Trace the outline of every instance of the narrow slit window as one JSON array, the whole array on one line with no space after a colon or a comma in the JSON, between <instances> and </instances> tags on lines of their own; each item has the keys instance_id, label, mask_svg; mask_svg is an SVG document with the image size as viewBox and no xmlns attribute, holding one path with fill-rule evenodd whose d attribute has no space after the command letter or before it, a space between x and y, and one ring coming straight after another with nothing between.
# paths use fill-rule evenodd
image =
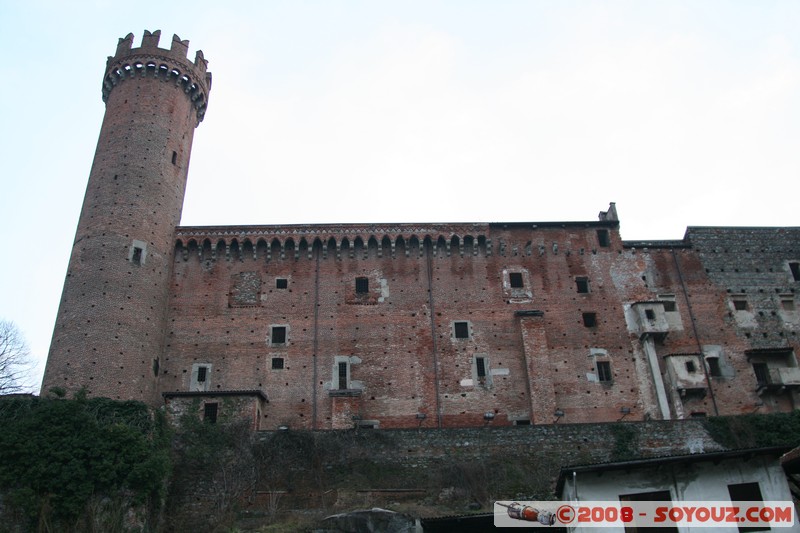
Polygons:
<instances>
[{"instance_id":1,"label":"narrow slit window","mask_svg":"<svg viewBox=\"0 0 800 533\"><path fill-rule=\"evenodd\" d=\"M154 376L154 377L158 377L159 372L160 368L160 362L158 358L153 358L152 368Z\"/></svg>"},{"instance_id":2,"label":"narrow slit window","mask_svg":"<svg viewBox=\"0 0 800 533\"><path fill-rule=\"evenodd\" d=\"M589 282L588 278L584 277L577 277L576 280L577 293L589 293Z\"/></svg>"},{"instance_id":3,"label":"narrow slit window","mask_svg":"<svg viewBox=\"0 0 800 533\"><path fill-rule=\"evenodd\" d=\"M612 381L612 377L610 365L610 362L606 361L597 361L596 365L598 381L603 382L608 382Z\"/></svg>"},{"instance_id":4,"label":"narrow slit window","mask_svg":"<svg viewBox=\"0 0 800 533\"><path fill-rule=\"evenodd\" d=\"M271 342L273 345L280 344L286 344L286 326L273 326L271 333Z\"/></svg>"},{"instance_id":5,"label":"narrow slit window","mask_svg":"<svg viewBox=\"0 0 800 533\"><path fill-rule=\"evenodd\" d=\"M276 288L279 289L287 289L288 287L288 280L285 278L277 278L276 281Z\"/></svg>"},{"instance_id":6,"label":"narrow slit window","mask_svg":"<svg viewBox=\"0 0 800 533\"><path fill-rule=\"evenodd\" d=\"M173 165L176 165L177 163L177 152L175 151L172 152L172 157L171 161Z\"/></svg>"},{"instance_id":7,"label":"narrow slit window","mask_svg":"<svg viewBox=\"0 0 800 533\"><path fill-rule=\"evenodd\" d=\"M271 368L275 370L284 369L284 360L283 358L279 358L275 357L277 358L272 358L271 363Z\"/></svg>"},{"instance_id":8,"label":"narrow slit window","mask_svg":"<svg viewBox=\"0 0 800 533\"><path fill-rule=\"evenodd\" d=\"M511 288L523 288L524 286L523 277L522 273L517 272L509 273L509 280Z\"/></svg>"},{"instance_id":9,"label":"narrow slit window","mask_svg":"<svg viewBox=\"0 0 800 533\"><path fill-rule=\"evenodd\" d=\"M592 312L587 312L582 314L582 318L584 326L588 328L596 327L597 323L597 318L596 313Z\"/></svg>"},{"instance_id":10,"label":"narrow slit window","mask_svg":"<svg viewBox=\"0 0 800 533\"><path fill-rule=\"evenodd\" d=\"M469 338L469 322L454 322L454 332L455 338L460 339L465 339Z\"/></svg>"},{"instance_id":11,"label":"narrow slit window","mask_svg":"<svg viewBox=\"0 0 800 533\"><path fill-rule=\"evenodd\" d=\"M365 294L369 292L369 279L366 277L357 277L355 281L355 288L357 294Z\"/></svg>"},{"instance_id":12,"label":"narrow slit window","mask_svg":"<svg viewBox=\"0 0 800 533\"><path fill-rule=\"evenodd\" d=\"M792 276L794 281L800 281L800 263L796 262L790 262L789 265Z\"/></svg>"},{"instance_id":13,"label":"narrow slit window","mask_svg":"<svg viewBox=\"0 0 800 533\"><path fill-rule=\"evenodd\" d=\"M207 381L207 374L208 368L204 366L202 366L197 368L197 382L199 383L203 383Z\"/></svg>"},{"instance_id":14,"label":"narrow slit window","mask_svg":"<svg viewBox=\"0 0 800 533\"><path fill-rule=\"evenodd\" d=\"M217 419L218 411L218 403L206 403L204 406L204 421L211 423L216 423Z\"/></svg>"},{"instance_id":15,"label":"narrow slit window","mask_svg":"<svg viewBox=\"0 0 800 533\"><path fill-rule=\"evenodd\" d=\"M344 390L348 389L348 381L347 377L348 369L348 362L338 362L338 390Z\"/></svg>"}]
</instances>

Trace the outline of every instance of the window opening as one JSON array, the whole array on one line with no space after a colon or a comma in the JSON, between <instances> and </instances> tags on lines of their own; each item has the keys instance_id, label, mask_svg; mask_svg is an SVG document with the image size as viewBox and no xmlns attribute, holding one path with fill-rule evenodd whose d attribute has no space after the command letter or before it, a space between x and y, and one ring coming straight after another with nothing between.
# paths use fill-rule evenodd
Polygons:
<instances>
[{"instance_id":1,"label":"window opening","mask_svg":"<svg viewBox=\"0 0 800 533\"><path fill-rule=\"evenodd\" d=\"M598 379L601 382L608 382L612 381L612 376L610 366L610 362L604 361L597 361L596 364Z\"/></svg>"},{"instance_id":2,"label":"window opening","mask_svg":"<svg viewBox=\"0 0 800 533\"><path fill-rule=\"evenodd\" d=\"M454 322L454 330L455 338L464 339L469 338L469 326L468 322Z\"/></svg>"},{"instance_id":3,"label":"window opening","mask_svg":"<svg viewBox=\"0 0 800 533\"><path fill-rule=\"evenodd\" d=\"M800 263L796 262L792 262L790 263L789 264L790 270L794 281L800 281Z\"/></svg>"},{"instance_id":4,"label":"window opening","mask_svg":"<svg viewBox=\"0 0 800 533\"><path fill-rule=\"evenodd\" d=\"M531 423L529 419L522 419L514 421L514 425L523 426L527 426L531 425Z\"/></svg>"},{"instance_id":5,"label":"window opening","mask_svg":"<svg viewBox=\"0 0 800 533\"><path fill-rule=\"evenodd\" d=\"M132 256L131 260L134 264L139 265L141 265L142 254L143 250L141 247L134 247Z\"/></svg>"},{"instance_id":6,"label":"window opening","mask_svg":"<svg viewBox=\"0 0 800 533\"><path fill-rule=\"evenodd\" d=\"M740 502L763 502L763 497L758 482L751 482L749 483L731 484L727 486L731 501L735 505ZM767 526L739 526L738 530L741 532L760 531L767 531L771 528Z\"/></svg>"},{"instance_id":7,"label":"window opening","mask_svg":"<svg viewBox=\"0 0 800 533\"><path fill-rule=\"evenodd\" d=\"M738 299L734 300L733 301L734 309L738 311L747 310L748 308L748 304L746 300Z\"/></svg>"},{"instance_id":8,"label":"window opening","mask_svg":"<svg viewBox=\"0 0 800 533\"><path fill-rule=\"evenodd\" d=\"M476 357L476 361L477 375L480 378L486 378L486 372L485 357Z\"/></svg>"},{"instance_id":9,"label":"window opening","mask_svg":"<svg viewBox=\"0 0 800 533\"><path fill-rule=\"evenodd\" d=\"M207 367L203 366L197 368L197 381L198 383L202 383L206 382L207 378Z\"/></svg>"},{"instance_id":10,"label":"window opening","mask_svg":"<svg viewBox=\"0 0 800 533\"><path fill-rule=\"evenodd\" d=\"M696 366L694 362L692 361L687 361L686 360L685 365L687 372L691 373L695 373L696 371Z\"/></svg>"},{"instance_id":11,"label":"window opening","mask_svg":"<svg viewBox=\"0 0 800 533\"><path fill-rule=\"evenodd\" d=\"M670 491L658 491L642 493L622 495L619 496L619 501L623 503L626 502L652 502L657 501L670 502L671 498ZM636 520L635 516L633 521L625 525L625 533L641 533L645 532L662 533L678 533L678 528L674 526L666 527L637 527Z\"/></svg>"},{"instance_id":12,"label":"window opening","mask_svg":"<svg viewBox=\"0 0 800 533\"><path fill-rule=\"evenodd\" d=\"M275 357L277 358L272 358L271 363L271 368L274 369L283 369L284 367L284 360L283 358L279 358Z\"/></svg>"},{"instance_id":13,"label":"window opening","mask_svg":"<svg viewBox=\"0 0 800 533\"><path fill-rule=\"evenodd\" d=\"M650 309L646 309L645 312L646 319L651 321L655 320L656 316L654 310Z\"/></svg>"},{"instance_id":14,"label":"window opening","mask_svg":"<svg viewBox=\"0 0 800 533\"><path fill-rule=\"evenodd\" d=\"M794 299L782 299L781 302L782 309L786 311L794 311L795 309L795 303Z\"/></svg>"},{"instance_id":15,"label":"window opening","mask_svg":"<svg viewBox=\"0 0 800 533\"><path fill-rule=\"evenodd\" d=\"M218 403L206 403L204 406L204 421L211 423L216 423L217 419L218 409Z\"/></svg>"},{"instance_id":16,"label":"window opening","mask_svg":"<svg viewBox=\"0 0 800 533\"><path fill-rule=\"evenodd\" d=\"M758 386L764 386L768 384L769 382L768 364L761 362L757 363L752 363L753 368L756 378Z\"/></svg>"},{"instance_id":17,"label":"window opening","mask_svg":"<svg viewBox=\"0 0 800 533\"><path fill-rule=\"evenodd\" d=\"M662 300L664 311L667 312L675 312L676 310L676 305L675 301L669 300L664 300L663 302Z\"/></svg>"},{"instance_id":18,"label":"window opening","mask_svg":"<svg viewBox=\"0 0 800 533\"><path fill-rule=\"evenodd\" d=\"M172 153L172 159L171 161L173 165L176 165L177 163L177 153L178 152L174 151Z\"/></svg>"},{"instance_id":19,"label":"window opening","mask_svg":"<svg viewBox=\"0 0 800 533\"><path fill-rule=\"evenodd\" d=\"M346 390L348 387L347 378L348 362L338 362L338 389L342 390Z\"/></svg>"},{"instance_id":20,"label":"window opening","mask_svg":"<svg viewBox=\"0 0 800 533\"><path fill-rule=\"evenodd\" d=\"M589 293L589 282L588 278L584 277L578 277L576 279L577 293Z\"/></svg>"},{"instance_id":21,"label":"window opening","mask_svg":"<svg viewBox=\"0 0 800 533\"><path fill-rule=\"evenodd\" d=\"M511 288L523 288L524 286L523 277L522 273L517 272L509 273L509 280Z\"/></svg>"},{"instance_id":22,"label":"window opening","mask_svg":"<svg viewBox=\"0 0 800 533\"><path fill-rule=\"evenodd\" d=\"M287 289L288 285L288 280L285 278L277 278L276 281L276 288L279 289Z\"/></svg>"},{"instance_id":23,"label":"window opening","mask_svg":"<svg viewBox=\"0 0 800 533\"><path fill-rule=\"evenodd\" d=\"M596 327L597 324L596 313L592 312L588 312L582 314L583 323L586 328Z\"/></svg>"},{"instance_id":24,"label":"window opening","mask_svg":"<svg viewBox=\"0 0 800 533\"><path fill-rule=\"evenodd\" d=\"M272 329L271 340L272 344L286 344L286 326L273 326Z\"/></svg>"},{"instance_id":25,"label":"window opening","mask_svg":"<svg viewBox=\"0 0 800 533\"><path fill-rule=\"evenodd\" d=\"M717 377L721 376L721 369L718 357L710 357L705 360L708 362L708 368L709 374L713 377Z\"/></svg>"},{"instance_id":26,"label":"window opening","mask_svg":"<svg viewBox=\"0 0 800 533\"><path fill-rule=\"evenodd\" d=\"M355 288L357 294L364 294L369 292L369 279L366 277L357 277L355 281Z\"/></svg>"},{"instance_id":27,"label":"window opening","mask_svg":"<svg viewBox=\"0 0 800 533\"><path fill-rule=\"evenodd\" d=\"M154 358L153 361L152 369L153 371L154 377L158 377L159 372L160 368L160 362L158 358Z\"/></svg>"},{"instance_id":28,"label":"window opening","mask_svg":"<svg viewBox=\"0 0 800 533\"><path fill-rule=\"evenodd\" d=\"M607 247L610 245L609 240L609 235L608 230L602 229L597 230L598 243L600 247Z\"/></svg>"}]
</instances>

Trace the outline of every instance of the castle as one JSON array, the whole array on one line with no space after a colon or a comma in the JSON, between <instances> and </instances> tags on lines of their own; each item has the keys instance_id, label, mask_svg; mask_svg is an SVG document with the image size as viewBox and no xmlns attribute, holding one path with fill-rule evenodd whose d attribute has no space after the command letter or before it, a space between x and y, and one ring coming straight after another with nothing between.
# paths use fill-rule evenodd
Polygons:
<instances>
[{"instance_id":1,"label":"castle","mask_svg":"<svg viewBox=\"0 0 800 533\"><path fill-rule=\"evenodd\" d=\"M203 119L212 82L202 52L187 60L188 43L174 36L169 50L159 48L159 31L146 33L138 49L128 34L108 61L102 89L106 110L71 256L43 382L43 389L85 390L92 396L141 400L176 413L194 412L204 418L248 417L256 429L431 428L626 421L789 411L799 407L800 372L795 351L800 318L795 292L800 285L800 228L689 227L682 241L622 241L614 203L594 221L554 222L344 224L217 227L179 227L194 129Z\"/></svg>"}]
</instances>

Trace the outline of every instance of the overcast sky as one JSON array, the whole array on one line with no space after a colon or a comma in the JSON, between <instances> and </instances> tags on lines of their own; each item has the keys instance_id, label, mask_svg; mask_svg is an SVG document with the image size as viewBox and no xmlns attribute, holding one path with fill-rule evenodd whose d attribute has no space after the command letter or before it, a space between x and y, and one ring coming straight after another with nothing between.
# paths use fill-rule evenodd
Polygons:
<instances>
[{"instance_id":1,"label":"overcast sky","mask_svg":"<svg viewBox=\"0 0 800 533\"><path fill-rule=\"evenodd\" d=\"M225 2L0 0L0 103L0 180L0 318L14 321L27 338L38 365L33 381L39 387L81 204L104 111L100 90L107 56L114 53L118 39L133 31L138 47L144 29L162 30L162 47L168 47L173 33L190 40L190 57L202 48L213 76L208 113L196 133L183 216L183 225L382 222L595 220L611 201L617 202L623 239L681 239L688 225L800 226L800 1L561 1Z\"/></svg>"}]
</instances>

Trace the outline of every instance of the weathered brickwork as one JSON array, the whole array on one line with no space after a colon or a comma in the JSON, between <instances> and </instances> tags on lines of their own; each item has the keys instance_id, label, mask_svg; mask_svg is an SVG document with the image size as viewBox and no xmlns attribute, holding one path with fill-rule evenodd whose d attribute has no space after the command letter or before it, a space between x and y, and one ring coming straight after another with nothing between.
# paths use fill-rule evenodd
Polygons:
<instances>
[{"instance_id":1,"label":"weathered brickwork","mask_svg":"<svg viewBox=\"0 0 800 533\"><path fill-rule=\"evenodd\" d=\"M178 227L193 130L204 113L210 82L201 52L193 64L185 60L185 43L175 39L172 51L158 49L155 33L135 50L127 37L110 63L104 92L107 108L53 339L43 387L87 388L91 394L161 403L163 393L176 408L188 402L176 393L205 398L257 391L265 398L249 405L260 429L300 429L472 427L630 421L792 410L798 406L799 370L795 354L800 316L794 293L800 282L800 228L689 228L683 240L622 242L614 204L595 221L568 222L210 227Z\"/></svg>"}]
</instances>

